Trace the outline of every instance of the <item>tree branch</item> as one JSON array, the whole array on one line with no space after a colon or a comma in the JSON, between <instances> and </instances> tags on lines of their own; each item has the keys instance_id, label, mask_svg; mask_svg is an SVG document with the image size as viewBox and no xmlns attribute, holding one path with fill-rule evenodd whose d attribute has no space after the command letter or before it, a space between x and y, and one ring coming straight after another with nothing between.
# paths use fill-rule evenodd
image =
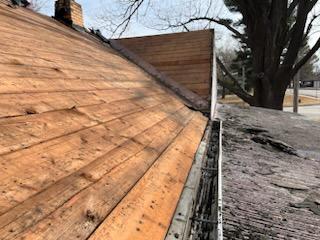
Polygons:
<instances>
[{"instance_id":1,"label":"tree branch","mask_svg":"<svg viewBox=\"0 0 320 240\"><path fill-rule=\"evenodd\" d=\"M47 3L47 1L45 0L34 0L30 3L32 4L27 7L33 10L33 11L38 12L43 8L46 7Z\"/></svg>"},{"instance_id":2,"label":"tree branch","mask_svg":"<svg viewBox=\"0 0 320 240\"><path fill-rule=\"evenodd\" d=\"M247 40L244 34L242 34L236 29L231 26L228 20L224 19L218 19L207 17L193 17L195 18L191 18L184 22L181 22L175 25L170 25L170 27L185 27L186 25L196 21L206 21L213 22L225 27L226 28L230 31L236 36L242 39L244 41L242 42L247 42Z\"/></svg>"},{"instance_id":3,"label":"tree branch","mask_svg":"<svg viewBox=\"0 0 320 240\"><path fill-rule=\"evenodd\" d=\"M143 3L145 1L143 0L132 0L132 2L128 7L125 12L123 16L125 17L123 21L118 25L114 31L114 33L116 33L118 29L122 26L124 26L119 35L120 38L124 32L125 32L128 27L131 20L131 19L139 9Z\"/></svg>"},{"instance_id":4,"label":"tree branch","mask_svg":"<svg viewBox=\"0 0 320 240\"><path fill-rule=\"evenodd\" d=\"M308 1L300 0L298 4L296 22L293 27L292 35L285 58L283 62L282 66L286 68L291 69L293 65L294 65L298 55L299 51L304 39L305 35L304 31L306 27L306 24L309 12L313 9L318 0L312 0Z\"/></svg>"},{"instance_id":5,"label":"tree branch","mask_svg":"<svg viewBox=\"0 0 320 240\"><path fill-rule=\"evenodd\" d=\"M297 6L299 2L299 0L293 0L291 4L289 5L288 10L288 16L289 18L292 14L294 10Z\"/></svg>"},{"instance_id":6,"label":"tree branch","mask_svg":"<svg viewBox=\"0 0 320 240\"><path fill-rule=\"evenodd\" d=\"M222 71L229 77L230 81L221 81L219 78L218 80L220 84L221 85L229 90L235 94L239 97L244 101L251 105L253 105L254 101L253 97L244 90L242 88L234 77L227 69L220 59L217 56L217 62Z\"/></svg>"},{"instance_id":7,"label":"tree branch","mask_svg":"<svg viewBox=\"0 0 320 240\"><path fill-rule=\"evenodd\" d=\"M312 29L314 21L320 16L320 12L319 14L314 14L307 27L304 37L304 41L306 40Z\"/></svg>"},{"instance_id":8,"label":"tree branch","mask_svg":"<svg viewBox=\"0 0 320 240\"><path fill-rule=\"evenodd\" d=\"M283 62L283 66L287 68L291 68L293 66L298 55L299 50L303 40L304 35L304 31L306 24L307 18L309 11L308 6L309 8L309 4L308 1L299 1L297 13L296 21L292 29L292 33L291 40L289 44L288 49Z\"/></svg>"},{"instance_id":9,"label":"tree branch","mask_svg":"<svg viewBox=\"0 0 320 240\"><path fill-rule=\"evenodd\" d=\"M303 68L304 64L306 64L311 57L317 52L318 49L319 51L320 45L320 37L318 40L308 53L296 64L295 65L294 69L293 70L293 75L295 75L301 68L302 66Z\"/></svg>"}]
</instances>

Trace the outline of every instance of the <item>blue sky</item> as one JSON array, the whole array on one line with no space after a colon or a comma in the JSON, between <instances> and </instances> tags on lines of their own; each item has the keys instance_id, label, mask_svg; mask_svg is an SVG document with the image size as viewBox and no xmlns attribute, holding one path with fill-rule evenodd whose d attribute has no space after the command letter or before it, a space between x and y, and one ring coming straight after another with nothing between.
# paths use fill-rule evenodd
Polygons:
<instances>
[{"instance_id":1,"label":"blue sky","mask_svg":"<svg viewBox=\"0 0 320 240\"><path fill-rule=\"evenodd\" d=\"M105 8L111 9L115 9L115 0L75 0L82 5L84 16L85 23L86 27L101 28L97 20L97 16L99 12L100 12ZM164 30L160 31L147 27L143 24L136 21L134 22L123 36L125 37L138 36L151 35L172 32L172 30ZM48 0L45 6L41 10L42 13L51 16L54 14L54 0ZM223 40L219 41L218 45L222 46L227 41L232 43L232 39L230 39L230 34L224 31L224 29L218 26L220 39L222 36ZM168 5L175 4L173 0L155 0L156 4ZM221 5L222 0L215 1ZM178 2L183 2L183 0L179 0ZM237 43L233 42L234 46ZM150 19L146 20L149 21Z\"/></svg>"},{"instance_id":2,"label":"blue sky","mask_svg":"<svg viewBox=\"0 0 320 240\"><path fill-rule=\"evenodd\" d=\"M98 29L99 25L96 20L97 14L102 9L102 5L106 6L107 4L112 2L112 0L77 0L78 3L82 5L84 18L86 27L94 27ZM141 36L146 35L159 34L159 31L145 27L141 24L135 23L129 30L125 35L126 36ZM54 15L54 4L55 0L48 0L46 4L41 10L42 13L50 16ZM169 31L164 31L167 32Z\"/></svg>"},{"instance_id":3,"label":"blue sky","mask_svg":"<svg viewBox=\"0 0 320 240\"><path fill-rule=\"evenodd\" d=\"M75 0L82 5L84 16L85 23L86 27L101 28L97 20L96 21L98 13L105 9L114 11L117 10L115 2L120 0ZM134 22L123 36L125 37L138 36L151 35L172 32L172 30L160 31L145 26L149 24L144 24L134 21ZM223 28L216 25L212 27L214 27L218 36L218 40L217 43L218 47L224 47L228 48L233 47L233 48L237 47L237 43L230 35L230 33ZM176 4L187 2L185 3L191 2L188 0L154 0L155 5L169 6L173 6ZM48 0L45 7L40 11L43 13L50 16L54 15L54 4L55 0ZM231 15L225 7L222 10L218 11L220 17L234 18L234 15ZM319 37L320 32L317 32L311 36L310 41L310 45L313 45ZM182 12L187 11L192 11L192 7L184 5L180 6ZM214 1L216 8L221 8L218 6L223 6L222 0ZM174 7L163 9L170 14L170 10ZM320 12L320 3L317 7L317 12ZM148 18L145 22L147 23L153 20ZM155 11L150 14L157 14ZM319 51L318 52L318 56L320 56ZM148 11L150 12L150 8Z\"/></svg>"},{"instance_id":4,"label":"blue sky","mask_svg":"<svg viewBox=\"0 0 320 240\"><path fill-rule=\"evenodd\" d=\"M92 24L92 20L91 16L93 16L95 11L98 9L99 9L100 3L100 1L86 0L77 0L77 2L81 4L83 8L84 12L84 16L86 21L86 24ZM46 4L41 10L42 13L47 15L52 16L54 13L54 4L55 0L48 0Z\"/></svg>"}]
</instances>

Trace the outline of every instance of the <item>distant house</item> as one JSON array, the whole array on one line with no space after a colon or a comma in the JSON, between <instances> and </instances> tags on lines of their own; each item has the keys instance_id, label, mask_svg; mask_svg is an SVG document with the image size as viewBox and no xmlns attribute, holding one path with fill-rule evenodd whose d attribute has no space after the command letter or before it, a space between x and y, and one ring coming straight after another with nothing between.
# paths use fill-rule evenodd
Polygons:
<instances>
[{"instance_id":1,"label":"distant house","mask_svg":"<svg viewBox=\"0 0 320 240\"><path fill-rule=\"evenodd\" d=\"M309 80L302 80L300 84L301 87L318 88L320 88L320 79L311 79Z\"/></svg>"}]
</instances>

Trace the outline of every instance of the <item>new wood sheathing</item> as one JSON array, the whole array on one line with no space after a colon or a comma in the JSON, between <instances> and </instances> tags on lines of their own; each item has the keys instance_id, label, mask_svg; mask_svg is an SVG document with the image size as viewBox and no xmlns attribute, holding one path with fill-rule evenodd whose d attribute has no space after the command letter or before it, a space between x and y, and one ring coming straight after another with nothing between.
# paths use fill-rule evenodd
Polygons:
<instances>
[{"instance_id":1,"label":"new wood sheathing","mask_svg":"<svg viewBox=\"0 0 320 240\"><path fill-rule=\"evenodd\" d=\"M110 48L103 46L91 37L76 32L51 19L21 8L13 9L0 4L0 203L0 239L116 239L163 239L167 230L206 124L207 119L197 112L191 111L175 96L159 85L155 80Z\"/></svg>"},{"instance_id":2,"label":"new wood sheathing","mask_svg":"<svg viewBox=\"0 0 320 240\"><path fill-rule=\"evenodd\" d=\"M164 73L171 78L182 85L206 99L209 99L211 84L211 80L213 41L213 34L211 30L205 30L201 31L198 31L182 33L168 34L153 36L119 39L118 41L127 48L157 68L160 72Z\"/></svg>"},{"instance_id":3,"label":"new wood sheathing","mask_svg":"<svg viewBox=\"0 0 320 240\"><path fill-rule=\"evenodd\" d=\"M6 5L11 3L11 1L9 0L0 0L0 5L2 3Z\"/></svg>"}]
</instances>

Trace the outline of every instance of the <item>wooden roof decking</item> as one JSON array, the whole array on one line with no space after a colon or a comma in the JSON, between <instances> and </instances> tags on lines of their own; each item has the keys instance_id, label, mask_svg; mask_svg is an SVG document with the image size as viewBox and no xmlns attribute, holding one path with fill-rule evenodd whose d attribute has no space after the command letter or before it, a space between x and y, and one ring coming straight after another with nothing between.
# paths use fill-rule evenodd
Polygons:
<instances>
[{"instance_id":1,"label":"wooden roof decking","mask_svg":"<svg viewBox=\"0 0 320 240\"><path fill-rule=\"evenodd\" d=\"M0 4L0 185L0 239L122 239L162 239L165 235L193 160L194 154L202 137L207 120L199 113L191 111L175 96L162 87L151 77L110 48L105 47L93 38L77 32L51 19L21 8L13 9Z\"/></svg>"}]
</instances>

